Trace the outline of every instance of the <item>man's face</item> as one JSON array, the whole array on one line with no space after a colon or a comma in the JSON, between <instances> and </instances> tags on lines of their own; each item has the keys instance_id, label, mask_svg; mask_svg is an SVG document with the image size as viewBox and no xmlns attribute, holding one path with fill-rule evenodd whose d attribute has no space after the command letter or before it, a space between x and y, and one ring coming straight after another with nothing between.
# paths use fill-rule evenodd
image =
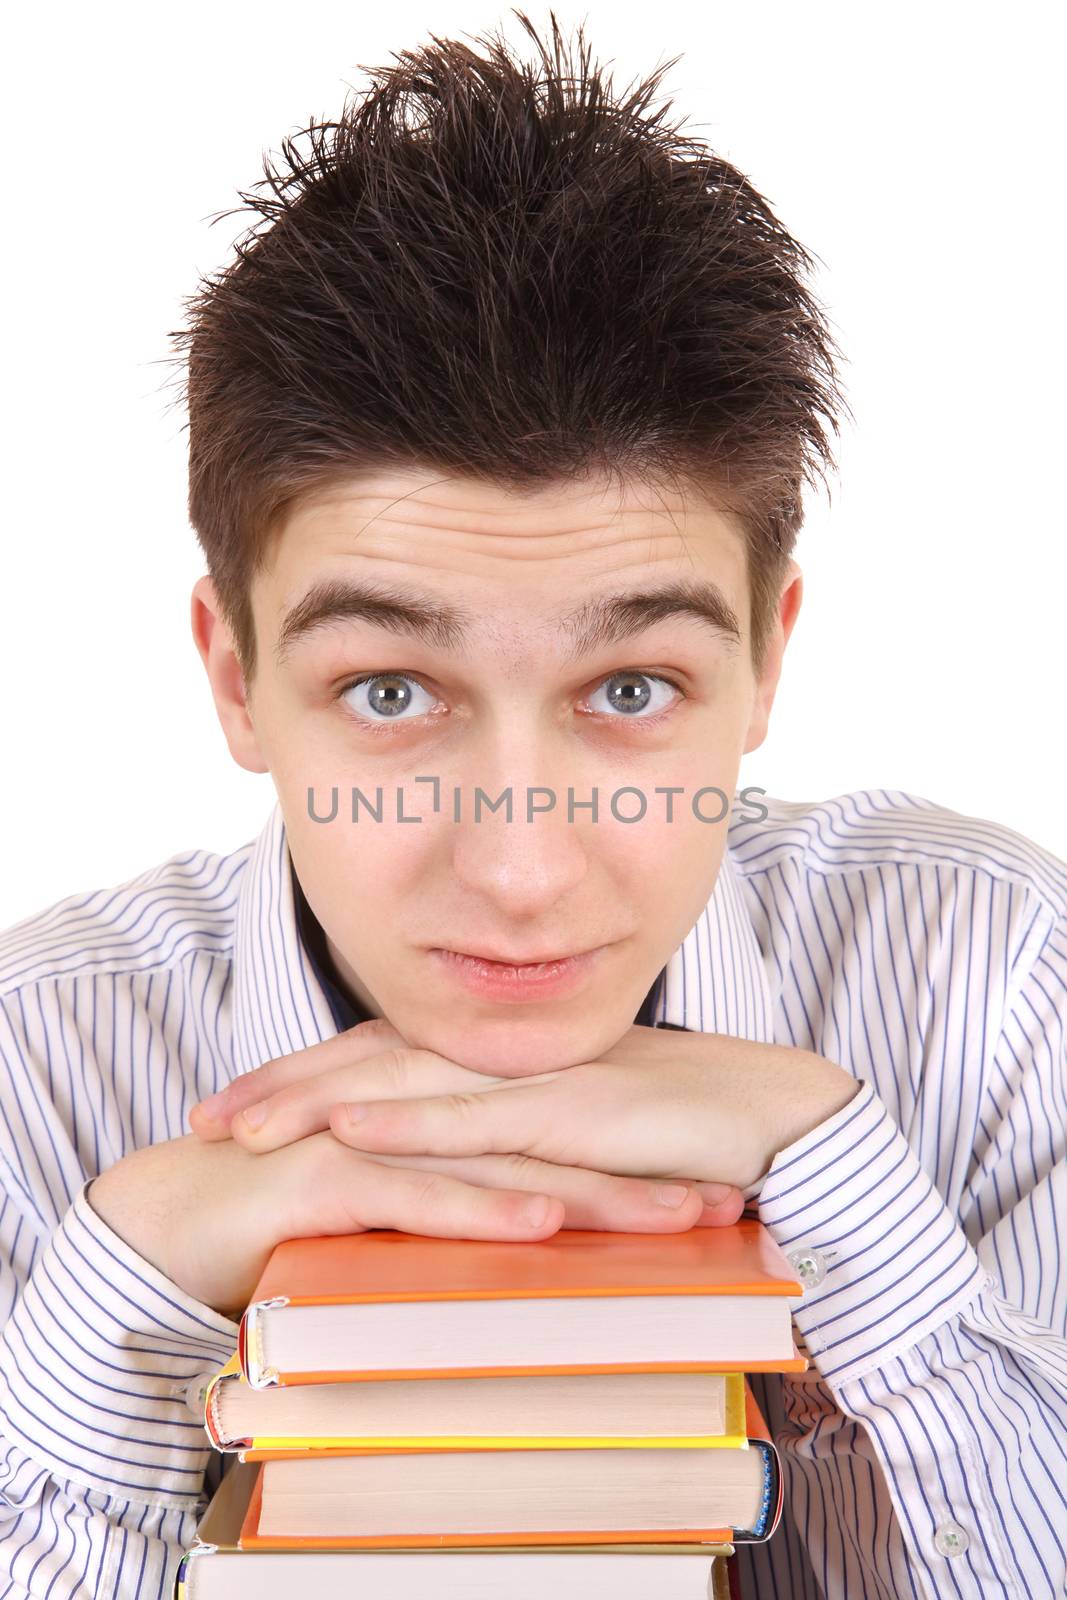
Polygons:
<instances>
[{"instance_id":1,"label":"man's face","mask_svg":"<svg viewBox=\"0 0 1067 1600\"><path fill-rule=\"evenodd\" d=\"M259 660L246 708L219 705L233 752L241 764L270 771L278 793L295 870L342 979L372 1013L388 1018L409 1043L501 1077L538 1073L593 1059L624 1035L656 974L692 927L712 892L726 841L730 805L743 752L762 741L783 647L800 594L799 569L759 678L750 658L748 585L742 535L730 518L692 495L671 499L587 481L523 496L468 480L389 471L304 502L292 513L252 591ZM582 956L541 973L463 960L464 954L520 963ZM333 615L316 622L309 613L330 585ZM367 607L368 597L403 603L412 614ZM490 808L510 788L513 811ZM672 604L649 604L668 589Z\"/></svg>"}]
</instances>

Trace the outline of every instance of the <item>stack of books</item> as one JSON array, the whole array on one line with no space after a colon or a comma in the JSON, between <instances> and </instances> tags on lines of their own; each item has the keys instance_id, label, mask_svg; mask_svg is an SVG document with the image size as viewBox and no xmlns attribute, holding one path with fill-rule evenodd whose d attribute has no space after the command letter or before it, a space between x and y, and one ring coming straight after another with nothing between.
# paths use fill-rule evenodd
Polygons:
<instances>
[{"instance_id":1,"label":"stack of books","mask_svg":"<svg viewBox=\"0 0 1067 1600\"><path fill-rule=\"evenodd\" d=\"M729 1559L737 1543L769 1539L781 1517L781 1465L744 1373L805 1371L807 1362L794 1345L790 1300L803 1292L789 1262L757 1219L663 1236L563 1229L546 1241L516 1242L433 1238L389 1229L278 1246L241 1321L239 1349L204 1393L205 1423L214 1447L240 1457L225 1477L178 1572L177 1595L184 1600L288 1597L300 1587L322 1600L358 1592L408 1600L432 1592L437 1600L611 1594L614 1600L702 1600L729 1593Z\"/></svg>"}]
</instances>

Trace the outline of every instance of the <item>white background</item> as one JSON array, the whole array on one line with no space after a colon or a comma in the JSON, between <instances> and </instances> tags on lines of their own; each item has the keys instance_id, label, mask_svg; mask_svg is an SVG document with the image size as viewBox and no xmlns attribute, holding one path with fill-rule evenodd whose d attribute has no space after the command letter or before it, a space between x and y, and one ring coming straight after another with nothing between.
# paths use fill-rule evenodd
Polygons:
<instances>
[{"instance_id":1,"label":"white background","mask_svg":"<svg viewBox=\"0 0 1067 1600\"><path fill-rule=\"evenodd\" d=\"M787 799L812 800L863 787L900 788L963 812L998 819L1066 857L1061 649L1067 575L1061 481L1064 379L1061 126L1054 116L1062 51L1053 5L766 3L600 0L556 12L567 26L585 19L588 38L620 87L680 53L662 88L686 126L746 173L820 264L815 287L848 359L844 375L856 420L842 441L832 499L812 497L797 554L808 584L767 743L744 762L741 779ZM303 13L287 0L182 0L156 6L64 3L20 10L8 27L10 81L4 89L4 496L2 673L4 718L2 927L64 896L118 882L182 850L236 848L258 833L275 798L269 777L246 774L229 757L189 627L189 591L204 565L185 515L185 443L166 342L201 274L222 268L247 217L210 222L262 173L261 155L315 116L336 115L369 66L437 36L470 36L499 25L521 46L524 34L506 8L446 0L372 8L323 0ZM543 31L549 7L529 11Z\"/></svg>"}]
</instances>

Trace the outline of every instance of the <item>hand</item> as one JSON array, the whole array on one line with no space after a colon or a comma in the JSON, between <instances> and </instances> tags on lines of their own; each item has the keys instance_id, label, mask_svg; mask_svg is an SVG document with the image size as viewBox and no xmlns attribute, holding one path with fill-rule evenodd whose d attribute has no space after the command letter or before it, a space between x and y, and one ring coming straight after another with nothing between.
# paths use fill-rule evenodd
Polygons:
<instances>
[{"instance_id":1,"label":"hand","mask_svg":"<svg viewBox=\"0 0 1067 1600\"><path fill-rule=\"evenodd\" d=\"M566 1169L521 1156L490 1156L481 1162L432 1158L367 1157L342 1145L328 1131L300 1139L265 1156L252 1154L231 1139L207 1144L191 1136L147 1146L122 1159L90 1184L88 1200L101 1219L137 1252L193 1298L222 1312L236 1312L247 1303L274 1246L285 1239L390 1228L431 1236L524 1241L549 1237L562 1225L606 1231L675 1232L691 1228L701 1213L701 1198L691 1189L680 1208L656 1203L653 1185L634 1179ZM718 1220L735 1221L736 1210Z\"/></svg>"},{"instance_id":2,"label":"hand","mask_svg":"<svg viewBox=\"0 0 1067 1600\"><path fill-rule=\"evenodd\" d=\"M369 1228L395 1228L434 1236L524 1240L547 1237L558 1229L563 1214L559 1201L548 1197L536 1221L527 1212L535 1198L517 1183L494 1191L396 1161L365 1158L324 1133L287 1147L267 1157L253 1156L232 1141L205 1146L192 1135L135 1150L95 1179L88 1190L89 1203L105 1223L145 1259L196 1300L225 1312L245 1306L275 1245L288 1238L359 1232Z\"/></svg>"},{"instance_id":3,"label":"hand","mask_svg":"<svg viewBox=\"0 0 1067 1600\"><path fill-rule=\"evenodd\" d=\"M777 1153L846 1105L860 1089L860 1083L841 1067L810 1051L713 1034L666 1031L635 1025L598 1060L494 1085L482 1093L439 1093L430 1097L386 1099L372 1093L338 1094L345 1086L343 1069L330 1084L303 1085L302 1104L285 1106L287 1116L326 1116L338 1140L369 1154L460 1156L512 1149L541 1159L627 1175L647 1175L734 1184L740 1191L764 1178ZM263 1106L245 1112L237 1137L249 1148L268 1149L281 1142L285 1129L271 1115L251 1126ZM327 1086L329 1103L316 1098Z\"/></svg>"},{"instance_id":4,"label":"hand","mask_svg":"<svg viewBox=\"0 0 1067 1600\"><path fill-rule=\"evenodd\" d=\"M516 1079L474 1073L429 1051L381 1045L391 1034L386 1023L368 1024L355 1061L351 1047L360 1028L327 1043L338 1047L309 1068L306 1051L236 1080L226 1092L216 1130L226 1128L246 1149L266 1153L329 1126L340 1141L369 1154L418 1159L519 1153L545 1161L618 1174L678 1178L698 1185L712 1183L745 1187L764 1176L776 1153L849 1102L860 1083L837 1065L809 1051L710 1034L658 1030L635 1025L597 1061ZM349 1107L358 1100L368 1108L363 1121L353 1121ZM198 1108L200 1125L211 1107Z\"/></svg>"},{"instance_id":5,"label":"hand","mask_svg":"<svg viewBox=\"0 0 1067 1600\"><path fill-rule=\"evenodd\" d=\"M87 1197L98 1216L137 1252L193 1298L220 1311L237 1311L247 1303L274 1246L285 1239L390 1228L431 1236L527 1241L549 1237L563 1225L604 1231L679 1232L703 1221L719 1224L736 1220L741 1198L728 1189L726 1204L705 1206L696 1188L683 1189L681 1205L657 1200L658 1184L553 1164L519 1154L494 1154L476 1158L364 1156L323 1131L297 1138L262 1156L225 1137L208 1142L192 1136L157 1143L133 1152L92 1181ZM307 1060L352 1055L342 1036L268 1066L279 1073L307 1070ZM247 1078L235 1086L237 1100L248 1091ZM368 1050L366 1033L358 1047Z\"/></svg>"},{"instance_id":6,"label":"hand","mask_svg":"<svg viewBox=\"0 0 1067 1600\"><path fill-rule=\"evenodd\" d=\"M225 1141L232 1136L251 1152L274 1150L329 1128L329 1110L334 1101L357 1092L390 1098L480 1093L515 1081L476 1072L429 1051L409 1048L400 1033L383 1019L372 1019L307 1049L277 1059L239 1077L219 1093L193 1107L189 1123L203 1142ZM543 1161L519 1152L500 1151L467 1156L377 1157L494 1188L523 1188L554 1196L565 1203L564 1227L616 1231L680 1231L695 1225L720 1226L735 1222L744 1206L735 1186L712 1181L689 1183L693 1193L671 1208L672 1223L655 1197L655 1188L627 1177ZM244 1113L262 1103L273 1109L272 1138L258 1138Z\"/></svg>"}]
</instances>

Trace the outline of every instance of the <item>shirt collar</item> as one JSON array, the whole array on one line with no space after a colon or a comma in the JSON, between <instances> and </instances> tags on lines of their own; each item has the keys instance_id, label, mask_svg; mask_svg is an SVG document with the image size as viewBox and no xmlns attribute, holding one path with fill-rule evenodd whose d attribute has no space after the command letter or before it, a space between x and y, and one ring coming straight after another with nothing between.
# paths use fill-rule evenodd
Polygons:
<instances>
[{"instance_id":1,"label":"shirt collar","mask_svg":"<svg viewBox=\"0 0 1067 1600\"><path fill-rule=\"evenodd\" d=\"M239 889L234 936L233 985L235 1074L334 1037L346 1023L344 1002L301 938L299 910L281 806L277 802L253 846ZM709 903L663 969L653 1012L654 1022L773 1043L773 1010L768 972L745 899L744 885L728 844Z\"/></svg>"}]
</instances>

